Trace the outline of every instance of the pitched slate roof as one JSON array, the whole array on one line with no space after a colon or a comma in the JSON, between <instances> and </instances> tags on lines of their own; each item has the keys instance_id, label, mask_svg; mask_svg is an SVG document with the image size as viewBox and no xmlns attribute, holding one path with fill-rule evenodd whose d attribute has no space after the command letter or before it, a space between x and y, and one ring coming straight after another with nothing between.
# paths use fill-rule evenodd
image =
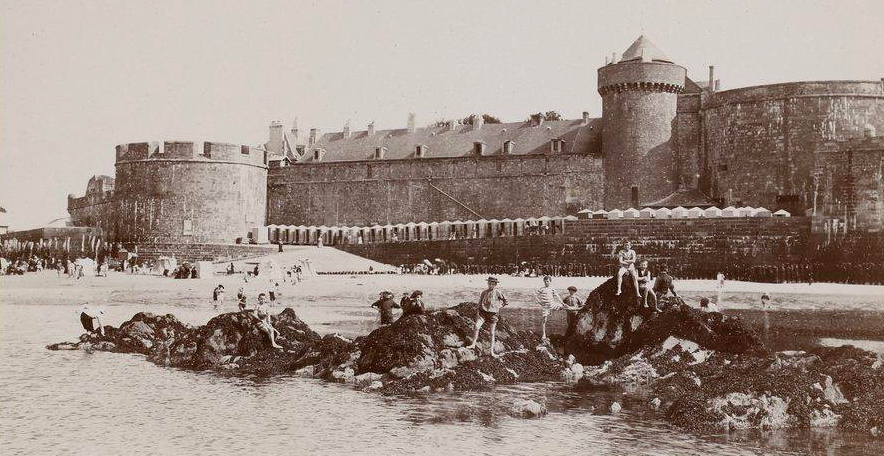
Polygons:
<instances>
[{"instance_id":1,"label":"pitched slate roof","mask_svg":"<svg viewBox=\"0 0 884 456\"><path fill-rule=\"evenodd\" d=\"M589 119L586 123L581 119L572 120L546 121L538 126L525 122L494 124L485 124L478 129L470 125L456 125L452 131L447 125L418 128L411 133L404 129L378 130L370 136L367 131L354 131L346 139L342 132L325 132L298 162L314 162L313 150L324 149L323 162L368 160L373 158L377 147L387 147L384 159L402 159L415 158L416 145L426 145L425 158L472 156L475 142L485 142L484 156L502 155L504 141L514 141L512 155L523 155L548 153L552 139L565 140L562 153L600 153L602 124L600 119Z\"/></svg>"},{"instance_id":2,"label":"pitched slate roof","mask_svg":"<svg viewBox=\"0 0 884 456\"><path fill-rule=\"evenodd\" d=\"M660 61L661 62L673 63L658 47L645 36L641 35L623 54L620 62L625 62L634 60L638 60L644 62Z\"/></svg>"}]
</instances>

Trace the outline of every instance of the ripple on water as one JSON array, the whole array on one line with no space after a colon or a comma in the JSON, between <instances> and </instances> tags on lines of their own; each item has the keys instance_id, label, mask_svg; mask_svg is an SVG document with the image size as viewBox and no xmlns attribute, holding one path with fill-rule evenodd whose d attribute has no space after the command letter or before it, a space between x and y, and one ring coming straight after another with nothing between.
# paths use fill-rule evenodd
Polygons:
<instances>
[{"instance_id":1,"label":"ripple on water","mask_svg":"<svg viewBox=\"0 0 884 456\"><path fill-rule=\"evenodd\" d=\"M233 453L312 454L368 453L383 454L712 454L789 454L793 450L842 454L862 454L872 443L841 434L735 434L719 436L694 436L675 430L649 411L643 400L631 400L613 392L586 393L559 383L514 385L485 392L388 397L355 391L346 386L301 378L236 378L158 367L138 356L96 352L51 352L44 349L45 344L75 338L80 329L68 306L0 306L0 454L95 454L226 454ZM515 398L531 399L546 404L550 415L539 419L517 419L506 415L506 407ZM126 305L109 308L114 325L140 310L139 306ZM188 321L205 321L208 317L205 310L177 309ZM624 405L623 411L613 415L608 410L615 399Z\"/></svg>"}]
</instances>

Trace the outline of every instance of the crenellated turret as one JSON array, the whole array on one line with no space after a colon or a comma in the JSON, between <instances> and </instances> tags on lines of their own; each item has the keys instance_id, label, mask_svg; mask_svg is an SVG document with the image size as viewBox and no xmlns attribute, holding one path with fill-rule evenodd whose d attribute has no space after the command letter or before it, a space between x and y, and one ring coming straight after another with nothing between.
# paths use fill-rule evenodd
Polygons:
<instances>
[{"instance_id":1,"label":"crenellated turret","mask_svg":"<svg viewBox=\"0 0 884 456\"><path fill-rule=\"evenodd\" d=\"M686 71L683 67L674 64L646 37L640 36L623 54L619 62L606 65L598 70L598 90L603 100L603 123L602 150L605 160L605 205L606 209L633 207L665 197L675 190L678 183L676 175L676 154L671 142L674 122L676 118L677 95L684 90Z\"/></svg>"}]
</instances>

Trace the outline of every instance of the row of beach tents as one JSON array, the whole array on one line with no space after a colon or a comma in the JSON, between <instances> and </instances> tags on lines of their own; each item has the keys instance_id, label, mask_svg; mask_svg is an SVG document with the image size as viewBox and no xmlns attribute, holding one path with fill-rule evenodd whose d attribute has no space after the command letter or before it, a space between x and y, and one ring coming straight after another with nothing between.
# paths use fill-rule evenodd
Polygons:
<instances>
[{"instance_id":1,"label":"row of beach tents","mask_svg":"<svg viewBox=\"0 0 884 456\"><path fill-rule=\"evenodd\" d=\"M593 211L589 209L582 210L578 214L581 218L602 219L654 218L658 219L697 218L715 218L754 217L790 217L791 215L788 211L780 210L773 212L763 207L754 208L749 206L739 208L731 206L721 209L717 207L699 208L701 207L685 208L680 206L675 208L644 208L640 210L633 208L629 208L625 210L616 209L609 211L601 210Z\"/></svg>"},{"instance_id":2,"label":"row of beach tents","mask_svg":"<svg viewBox=\"0 0 884 456\"><path fill-rule=\"evenodd\" d=\"M364 226L339 226L271 225L255 227L250 234L253 241L259 243L276 243L310 245L316 244L320 241L325 244L348 243L353 244L398 241L423 240L435 240L515 236L530 234L558 234L564 232L566 222L583 219L669 219L755 217L791 217L790 213L784 210L773 212L763 207L729 207L722 209L715 207L704 208L696 207L657 208L600 210L594 211L587 209L578 212L578 216L534 217L526 218L431 222L414 222L395 224Z\"/></svg>"},{"instance_id":3,"label":"row of beach tents","mask_svg":"<svg viewBox=\"0 0 884 456\"><path fill-rule=\"evenodd\" d=\"M395 224L364 226L315 226L269 225L252 228L251 239L257 243L316 244L320 238L324 244L341 243L359 244L364 243L415 240L434 240L512 236L518 236L534 233L560 233L564 231L565 221L575 221L579 218L572 216L565 216L505 219L430 222L414 222Z\"/></svg>"}]
</instances>

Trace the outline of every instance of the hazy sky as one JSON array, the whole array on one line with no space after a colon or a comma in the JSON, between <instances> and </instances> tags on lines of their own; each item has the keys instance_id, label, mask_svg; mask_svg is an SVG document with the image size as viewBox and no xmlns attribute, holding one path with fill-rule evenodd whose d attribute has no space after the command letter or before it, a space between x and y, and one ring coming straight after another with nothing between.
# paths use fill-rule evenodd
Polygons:
<instances>
[{"instance_id":1,"label":"hazy sky","mask_svg":"<svg viewBox=\"0 0 884 456\"><path fill-rule=\"evenodd\" d=\"M126 142L171 139L257 144L266 140L269 121L279 119L288 127L299 116L301 129L340 130L348 118L356 131L373 119L379 128L404 127L409 110L417 113L419 126L439 119L486 111L510 122L524 119L529 112L556 110L573 119L586 109L596 118L601 111L596 72L613 50L620 54L643 32L696 80L705 80L711 63L725 88L800 80L884 78L884 6L880 1L671 1L667 2L637 1L372 1L368 2L184 1L3 1L0 10L0 200L12 229L35 227L66 214L66 194L82 194L92 174L114 174L114 145Z\"/></svg>"}]
</instances>

